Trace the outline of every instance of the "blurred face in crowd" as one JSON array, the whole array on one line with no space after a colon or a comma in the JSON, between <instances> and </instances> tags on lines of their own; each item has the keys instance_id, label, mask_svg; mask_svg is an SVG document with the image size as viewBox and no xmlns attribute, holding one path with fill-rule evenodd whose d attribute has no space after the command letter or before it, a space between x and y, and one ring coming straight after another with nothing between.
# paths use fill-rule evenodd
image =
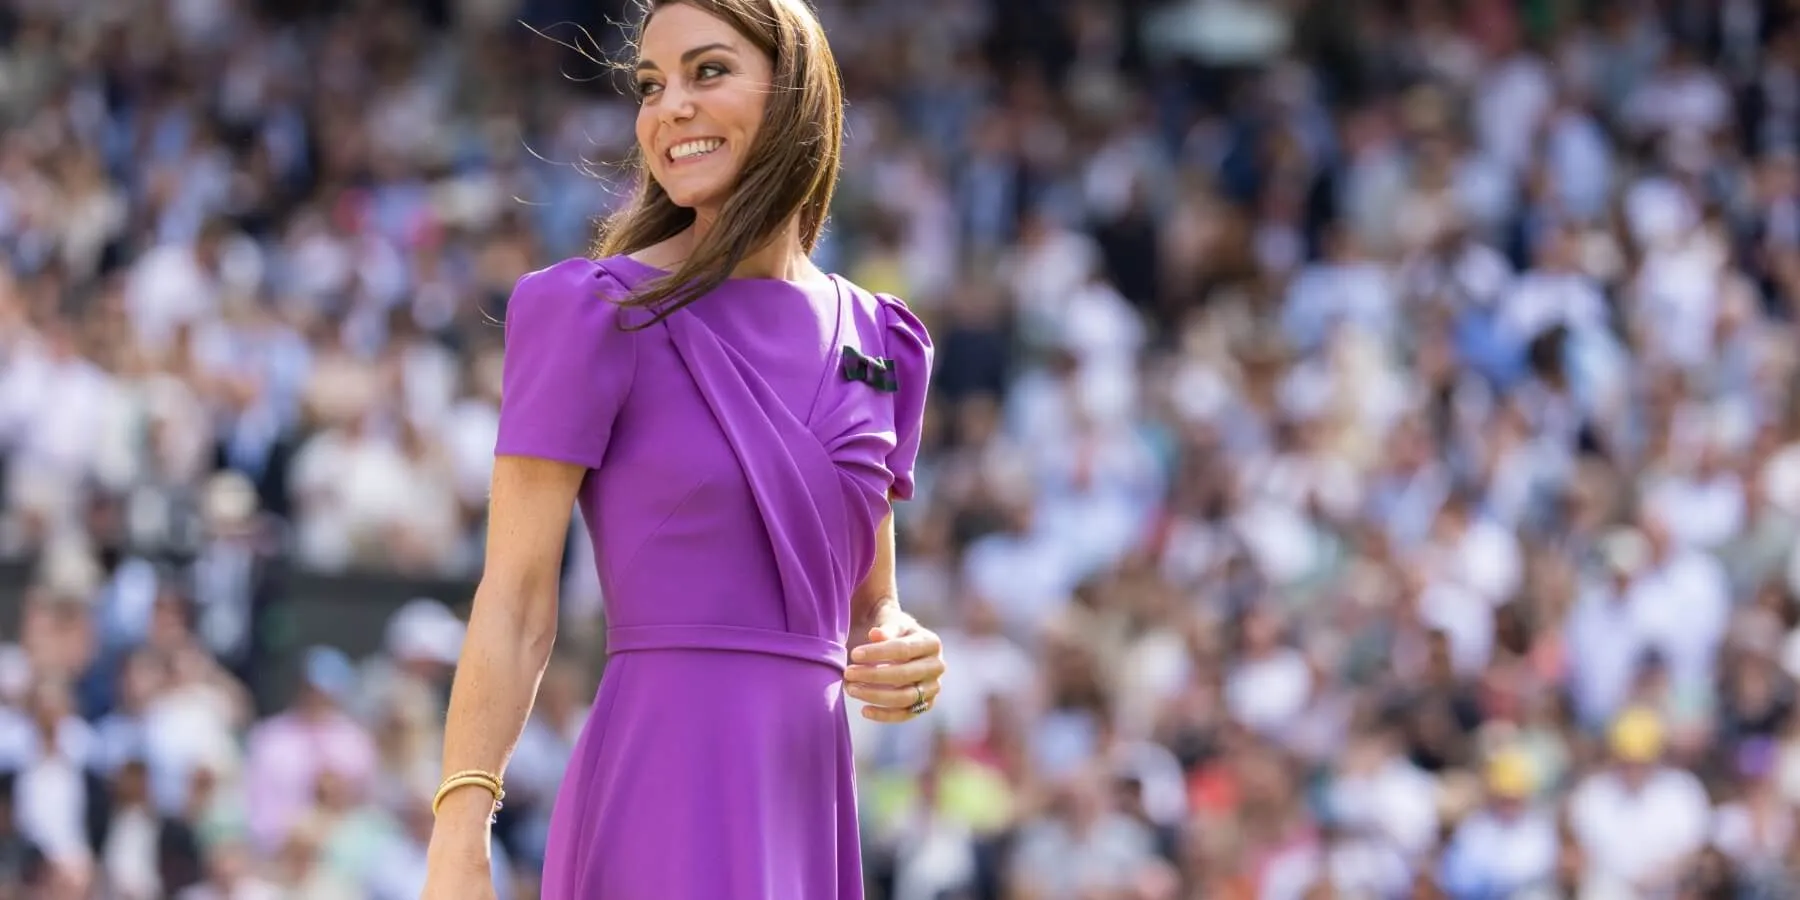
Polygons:
<instances>
[{"instance_id":1,"label":"blurred face in crowd","mask_svg":"<svg viewBox=\"0 0 1800 900\"><path fill-rule=\"evenodd\" d=\"M1442 888L1429 872L1422 872L1414 879L1411 896L1415 900L1439 900L1447 896Z\"/></svg>"},{"instance_id":2,"label":"blurred face in crowd","mask_svg":"<svg viewBox=\"0 0 1800 900\"><path fill-rule=\"evenodd\" d=\"M1637 791L1645 785L1656 768L1654 762L1637 756L1617 756L1616 761L1616 770L1625 787L1631 791Z\"/></svg>"},{"instance_id":3,"label":"blurred face in crowd","mask_svg":"<svg viewBox=\"0 0 1800 900\"><path fill-rule=\"evenodd\" d=\"M1060 808L1067 822L1078 830L1091 827L1108 813L1110 783L1105 773L1097 769L1082 771L1072 776L1062 789L1058 798Z\"/></svg>"},{"instance_id":4,"label":"blurred face in crowd","mask_svg":"<svg viewBox=\"0 0 1800 900\"><path fill-rule=\"evenodd\" d=\"M210 880L216 886L227 888L234 887L243 881L250 874L252 867L252 860L250 848L240 842L228 842L217 845L208 856Z\"/></svg>"},{"instance_id":5,"label":"blurred face in crowd","mask_svg":"<svg viewBox=\"0 0 1800 900\"><path fill-rule=\"evenodd\" d=\"M1614 604L1625 604L1630 598L1629 589L1636 579L1637 569L1631 562L1617 559L1607 559L1604 571L1606 581L1612 588L1609 598Z\"/></svg>"},{"instance_id":6,"label":"blurred face in crowd","mask_svg":"<svg viewBox=\"0 0 1800 900\"><path fill-rule=\"evenodd\" d=\"M307 828L296 828L289 836L282 846L277 862L278 869L283 879L292 882L301 882L316 864L319 856L319 840L315 830Z\"/></svg>"},{"instance_id":7,"label":"blurred face in crowd","mask_svg":"<svg viewBox=\"0 0 1800 900\"><path fill-rule=\"evenodd\" d=\"M189 637L188 615L185 603L176 595L167 594L157 599L153 608L149 644L155 648L170 652L185 645Z\"/></svg>"},{"instance_id":8,"label":"blurred face in crowd","mask_svg":"<svg viewBox=\"0 0 1800 900\"><path fill-rule=\"evenodd\" d=\"M218 793L220 777L218 771L209 765L201 765L192 770L186 809L190 811L190 816L213 807Z\"/></svg>"},{"instance_id":9,"label":"blurred face in crowd","mask_svg":"<svg viewBox=\"0 0 1800 900\"><path fill-rule=\"evenodd\" d=\"M1667 559L1674 547L1673 539L1667 524L1661 516L1652 512L1644 515L1641 530L1649 546L1652 562L1661 563Z\"/></svg>"},{"instance_id":10,"label":"blurred face in crowd","mask_svg":"<svg viewBox=\"0 0 1800 900\"><path fill-rule=\"evenodd\" d=\"M636 77L641 104L636 127L638 141L649 172L676 205L701 210L720 207L730 194L760 129L773 78L773 60L722 19L687 4L677 3L659 7L644 28Z\"/></svg>"},{"instance_id":11,"label":"blurred face in crowd","mask_svg":"<svg viewBox=\"0 0 1800 900\"><path fill-rule=\"evenodd\" d=\"M1512 821L1522 817L1530 808L1524 796L1508 793L1496 793L1491 795L1490 808L1495 816L1504 821Z\"/></svg>"},{"instance_id":12,"label":"blurred face in crowd","mask_svg":"<svg viewBox=\"0 0 1800 900\"><path fill-rule=\"evenodd\" d=\"M60 680L45 680L34 686L29 701L29 711L34 722L44 735L54 736L61 722L73 713L73 701L69 686Z\"/></svg>"},{"instance_id":13,"label":"blurred face in crowd","mask_svg":"<svg viewBox=\"0 0 1800 900\"><path fill-rule=\"evenodd\" d=\"M1557 232L1546 237L1537 252L1538 268L1556 272L1566 272L1575 270L1578 259L1579 237L1571 232Z\"/></svg>"},{"instance_id":14,"label":"blurred face in crowd","mask_svg":"<svg viewBox=\"0 0 1800 900\"><path fill-rule=\"evenodd\" d=\"M976 597L968 597L964 608L967 610L966 623L964 630L972 636L991 636L1001 634L1003 630L1003 623L996 607L984 598Z\"/></svg>"},{"instance_id":15,"label":"blurred face in crowd","mask_svg":"<svg viewBox=\"0 0 1800 900\"><path fill-rule=\"evenodd\" d=\"M311 717L326 717L338 710L338 704L334 697L321 686L304 682L295 697L295 710L304 716Z\"/></svg>"},{"instance_id":16,"label":"blurred face in crowd","mask_svg":"<svg viewBox=\"0 0 1800 900\"><path fill-rule=\"evenodd\" d=\"M359 803L359 787L352 780L336 770L326 769L320 773L315 789L317 802L322 809L334 811L341 811L353 808Z\"/></svg>"},{"instance_id":17,"label":"blurred face in crowd","mask_svg":"<svg viewBox=\"0 0 1800 900\"><path fill-rule=\"evenodd\" d=\"M1258 606L1247 613L1243 625L1243 649L1248 655L1255 656L1265 655L1278 649L1281 641L1282 623L1273 612Z\"/></svg>"},{"instance_id":18,"label":"blurred face in crowd","mask_svg":"<svg viewBox=\"0 0 1800 900\"><path fill-rule=\"evenodd\" d=\"M149 798L147 774L143 761L134 760L121 767L115 778L113 787L115 803L128 806L144 803Z\"/></svg>"}]
</instances>

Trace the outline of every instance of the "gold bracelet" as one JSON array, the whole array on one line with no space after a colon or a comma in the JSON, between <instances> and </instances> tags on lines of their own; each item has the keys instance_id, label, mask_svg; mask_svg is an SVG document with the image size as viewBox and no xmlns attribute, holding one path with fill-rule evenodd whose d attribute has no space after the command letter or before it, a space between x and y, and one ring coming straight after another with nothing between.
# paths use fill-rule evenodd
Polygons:
<instances>
[{"instance_id":1,"label":"gold bracelet","mask_svg":"<svg viewBox=\"0 0 1800 900\"><path fill-rule=\"evenodd\" d=\"M503 784L500 778L490 773L474 770L468 770L455 773L447 777L441 782L436 800L441 801L442 797L458 787L473 785L482 787L498 798L503 792Z\"/></svg>"},{"instance_id":2,"label":"gold bracelet","mask_svg":"<svg viewBox=\"0 0 1800 900\"><path fill-rule=\"evenodd\" d=\"M450 774L444 778L445 783L452 779L475 777L500 785L504 782L499 775L480 769L467 769Z\"/></svg>"},{"instance_id":3,"label":"gold bracelet","mask_svg":"<svg viewBox=\"0 0 1800 900\"><path fill-rule=\"evenodd\" d=\"M432 813L436 816L445 798L452 792L462 787L477 786L487 790L493 797L493 808L489 820L490 824L496 821L498 811L502 808L505 795L502 780L493 774L478 770L464 770L448 776L441 782L432 802Z\"/></svg>"},{"instance_id":4,"label":"gold bracelet","mask_svg":"<svg viewBox=\"0 0 1800 900\"><path fill-rule=\"evenodd\" d=\"M435 816L444 799L456 790L465 787L480 787L494 796L497 805L503 792L496 785L492 779L478 776L463 776L447 779L440 785L433 802L433 812Z\"/></svg>"},{"instance_id":5,"label":"gold bracelet","mask_svg":"<svg viewBox=\"0 0 1800 900\"><path fill-rule=\"evenodd\" d=\"M445 780L438 789L433 801L432 808L434 816L438 814L442 803L449 794L462 787L479 787L489 792L493 797L493 811L490 815L490 823L494 821L503 805L504 793L497 781L490 776L475 774L451 777Z\"/></svg>"}]
</instances>

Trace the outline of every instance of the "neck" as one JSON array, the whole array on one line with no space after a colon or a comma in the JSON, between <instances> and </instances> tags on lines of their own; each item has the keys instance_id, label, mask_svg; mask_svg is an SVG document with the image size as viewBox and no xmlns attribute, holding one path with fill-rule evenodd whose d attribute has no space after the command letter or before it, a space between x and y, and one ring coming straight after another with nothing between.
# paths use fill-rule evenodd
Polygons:
<instances>
[{"instance_id":1,"label":"neck","mask_svg":"<svg viewBox=\"0 0 1800 900\"><path fill-rule=\"evenodd\" d=\"M746 257L731 273L732 277L787 280L802 280L812 271L813 266L801 243L798 219L791 220L775 237ZM684 238L684 254L705 239L716 221L716 212L700 212Z\"/></svg>"}]
</instances>

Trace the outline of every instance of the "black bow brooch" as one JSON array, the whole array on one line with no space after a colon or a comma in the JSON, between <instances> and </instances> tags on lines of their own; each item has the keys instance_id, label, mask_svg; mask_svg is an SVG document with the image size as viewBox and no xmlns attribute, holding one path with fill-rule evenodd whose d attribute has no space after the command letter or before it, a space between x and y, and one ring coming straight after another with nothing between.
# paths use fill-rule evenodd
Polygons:
<instances>
[{"instance_id":1,"label":"black bow brooch","mask_svg":"<svg viewBox=\"0 0 1800 900\"><path fill-rule=\"evenodd\" d=\"M893 359L867 357L853 347L845 346L842 350L842 375L845 380L863 382L880 391L891 393L898 391L898 383Z\"/></svg>"}]
</instances>

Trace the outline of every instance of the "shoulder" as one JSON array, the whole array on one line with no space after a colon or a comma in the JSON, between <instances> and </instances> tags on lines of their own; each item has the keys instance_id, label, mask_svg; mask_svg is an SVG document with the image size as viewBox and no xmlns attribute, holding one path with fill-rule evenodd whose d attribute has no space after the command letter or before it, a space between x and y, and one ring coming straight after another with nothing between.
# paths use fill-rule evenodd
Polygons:
<instances>
[{"instance_id":1,"label":"shoulder","mask_svg":"<svg viewBox=\"0 0 1800 900\"><path fill-rule=\"evenodd\" d=\"M933 345L927 326L905 301L891 294L873 292L842 276L834 276L847 290L856 303L860 313L870 318L884 333L887 356L898 358L911 358L929 363L932 355Z\"/></svg>"},{"instance_id":2,"label":"shoulder","mask_svg":"<svg viewBox=\"0 0 1800 900\"><path fill-rule=\"evenodd\" d=\"M608 271L601 261L575 256L523 275L516 282L508 307L508 313L521 306L531 311L562 306L616 308L616 301L623 298L626 292L624 285Z\"/></svg>"},{"instance_id":3,"label":"shoulder","mask_svg":"<svg viewBox=\"0 0 1800 900\"><path fill-rule=\"evenodd\" d=\"M574 381L615 385L621 392L629 387L637 370L641 336L647 332L626 327L633 310L619 304L629 295L626 285L610 272L604 262L575 257L520 276L508 301L503 322L507 389L515 398L530 396L539 382L547 389Z\"/></svg>"},{"instance_id":4,"label":"shoulder","mask_svg":"<svg viewBox=\"0 0 1800 900\"><path fill-rule=\"evenodd\" d=\"M523 275L517 281L507 303L504 322L508 342L551 343L573 341L586 342L603 339L609 344L628 340L631 333L619 327L623 309L618 303L628 295L626 286L599 261L580 257L567 259Z\"/></svg>"}]
</instances>

